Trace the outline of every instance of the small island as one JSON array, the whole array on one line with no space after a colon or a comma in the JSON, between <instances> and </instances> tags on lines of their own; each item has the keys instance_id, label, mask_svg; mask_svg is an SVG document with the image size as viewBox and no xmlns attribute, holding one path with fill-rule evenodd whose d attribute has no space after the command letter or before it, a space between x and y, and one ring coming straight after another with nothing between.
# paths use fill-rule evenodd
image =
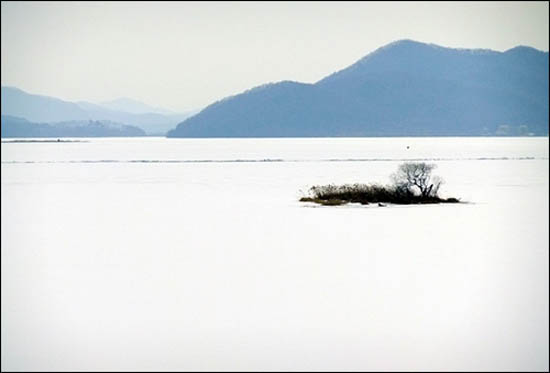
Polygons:
<instances>
[{"instance_id":1,"label":"small island","mask_svg":"<svg viewBox=\"0 0 550 373\"><path fill-rule=\"evenodd\" d=\"M436 164L427 164L422 162L401 164L396 173L392 175L393 184L386 186L375 184L355 184L314 186L309 189L310 195L301 198L300 202L312 202L327 206L335 206L350 203L359 203L365 205L376 203L380 206L385 206L385 203L394 204L422 204L445 203L456 203L461 202L456 198L442 198L438 195L439 189L443 181L440 177L430 175Z\"/></svg>"}]
</instances>

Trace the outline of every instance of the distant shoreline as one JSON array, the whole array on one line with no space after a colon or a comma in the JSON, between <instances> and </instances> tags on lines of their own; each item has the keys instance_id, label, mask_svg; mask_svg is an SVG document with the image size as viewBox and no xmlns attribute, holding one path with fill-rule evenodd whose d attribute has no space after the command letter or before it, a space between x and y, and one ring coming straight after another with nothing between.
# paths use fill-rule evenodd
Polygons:
<instances>
[{"instance_id":1,"label":"distant shoreline","mask_svg":"<svg viewBox=\"0 0 550 373\"><path fill-rule=\"evenodd\" d=\"M82 142L90 142L87 140L64 140L59 139L55 140L2 140L1 143L63 143Z\"/></svg>"},{"instance_id":2,"label":"distant shoreline","mask_svg":"<svg viewBox=\"0 0 550 373\"><path fill-rule=\"evenodd\" d=\"M90 139L117 138L162 138L172 140L217 140L222 139L232 140L277 139L365 139L405 139L428 138L440 139L457 138L543 138L549 138L549 134L543 135L507 136L487 135L437 135L415 136L411 135L395 136L253 136L247 137L243 136L237 137L230 136L218 137L214 136L210 137L168 137L164 135L155 135L149 134L141 136L70 136L75 137ZM39 143L46 142L89 142L89 140L63 140L64 137L59 137L60 141L55 140L50 137L41 137L46 140L24 140L19 137L15 140L3 140L18 137L3 137L1 143L28 143L35 142Z\"/></svg>"}]
</instances>

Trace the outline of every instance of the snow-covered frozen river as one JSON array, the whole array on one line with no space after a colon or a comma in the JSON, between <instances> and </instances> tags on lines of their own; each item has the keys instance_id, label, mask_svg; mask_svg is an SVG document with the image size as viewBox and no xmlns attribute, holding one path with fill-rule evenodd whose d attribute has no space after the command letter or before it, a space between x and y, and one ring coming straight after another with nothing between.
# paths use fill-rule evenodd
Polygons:
<instances>
[{"instance_id":1,"label":"snow-covered frozen river","mask_svg":"<svg viewBox=\"0 0 550 373\"><path fill-rule=\"evenodd\" d=\"M55 143L4 143L1 147L1 340L2 370L513 370L549 370L549 138L362 138L238 139L90 138L87 142ZM461 198L462 204L375 207L355 205L319 208L297 200L313 184L386 182L404 160L423 160L438 165L434 172L445 180L440 195Z\"/></svg>"}]
</instances>

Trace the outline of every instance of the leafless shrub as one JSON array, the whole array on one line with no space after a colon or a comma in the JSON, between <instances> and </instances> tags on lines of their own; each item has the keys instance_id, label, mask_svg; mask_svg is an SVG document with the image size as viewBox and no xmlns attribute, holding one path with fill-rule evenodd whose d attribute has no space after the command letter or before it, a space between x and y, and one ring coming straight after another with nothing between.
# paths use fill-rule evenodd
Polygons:
<instances>
[{"instance_id":1,"label":"leafless shrub","mask_svg":"<svg viewBox=\"0 0 550 373\"><path fill-rule=\"evenodd\" d=\"M441 185L443 181L440 177L431 175L432 171L436 166L435 164L429 164L422 162L412 162L399 165L397 172L392 175L392 179L396 188L404 192L408 192L412 194L419 195L423 197L437 197Z\"/></svg>"}]
</instances>

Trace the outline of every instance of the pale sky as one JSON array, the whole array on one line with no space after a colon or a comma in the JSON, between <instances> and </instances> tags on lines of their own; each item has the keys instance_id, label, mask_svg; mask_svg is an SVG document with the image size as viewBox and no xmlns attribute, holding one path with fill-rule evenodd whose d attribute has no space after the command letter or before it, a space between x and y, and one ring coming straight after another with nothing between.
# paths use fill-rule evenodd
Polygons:
<instances>
[{"instance_id":1,"label":"pale sky","mask_svg":"<svg viewBox=\"0 0 550 373\"><path fill-rule=\"evenodd\" d=\"M482 48L504 51L518 45L526 45L545 51L549 50L549 2L217 2L35 2L3 2L1 6L1 84L17 87L31 93L48 95L71 101L83 100L97 102L123 97L128 97L176 111L199 109L225 97L265 83L286 80L312 83L351 64L379 47L399 39L409 39L456 48Z\"/></svg>"}]
</instances>

